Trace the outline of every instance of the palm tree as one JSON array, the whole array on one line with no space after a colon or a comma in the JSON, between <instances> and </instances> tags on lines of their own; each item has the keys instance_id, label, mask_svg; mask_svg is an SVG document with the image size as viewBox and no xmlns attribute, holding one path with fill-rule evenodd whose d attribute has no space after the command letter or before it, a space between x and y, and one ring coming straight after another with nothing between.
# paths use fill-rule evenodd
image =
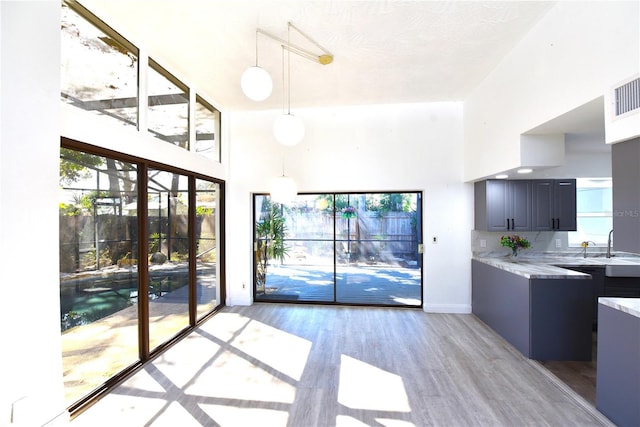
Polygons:
<instances>
[{"instance_id":1,"label":"palm tree","mask_svg":"<svg viewBox=\"0 0 640 427\"><path fill-rule=\"evenodd\" d=\"M256 293L265 293L267 268L269 260L274 259L283 262L288 253L288 248L284 240L286 232L286 224L279 205L274 203L268 206L268 212L261 220L256 223Z\"/></svg>"}]
</instances>

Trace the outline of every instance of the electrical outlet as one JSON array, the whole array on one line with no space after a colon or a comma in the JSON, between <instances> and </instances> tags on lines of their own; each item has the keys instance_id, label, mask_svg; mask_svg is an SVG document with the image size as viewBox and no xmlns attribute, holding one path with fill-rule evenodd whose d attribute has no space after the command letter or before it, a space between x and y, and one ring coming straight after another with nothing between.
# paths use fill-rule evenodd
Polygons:
<instances>
[{"instance_id":1,"label":"electrical outlet","mask_svg":"<svg viewBox=\"0 0 640 427\"><path fill-rule=\"evenodd\" d=\"M555 239L555 247L557 248L561 248L562 244L561 246L561 239Z\"/></svg>"},{"instance_id":2,"label":"electrical outlet","mask_svg":"<svg viewBox=\"0 0 640 427\"><path fill-rule=\"evenodd\" d=\"M242 289L245 289L246 288L246 284L244 281L242 284Z\"/></svg>"},{"instance_id":3,"label":"electrical outlet","mask_svg":"<svg viewBox=\"0 0 640 427\"><path fill-rule=\"evenodd\" d=\"M480 247L482 248L486 248L486 241L485 239L481 239L480 242Z\"/></svg>"},{"instance_id":4,"label":"electrical outlet","mask_svg":"<svg viewBox=\"0 0 640 427\"><path fill-rule=\"evenodd\" d=\"M433 236L432 238L432 242L433 244L437 244L438 242L438 238L437 236Z\"/></svg>"}]
</instances>

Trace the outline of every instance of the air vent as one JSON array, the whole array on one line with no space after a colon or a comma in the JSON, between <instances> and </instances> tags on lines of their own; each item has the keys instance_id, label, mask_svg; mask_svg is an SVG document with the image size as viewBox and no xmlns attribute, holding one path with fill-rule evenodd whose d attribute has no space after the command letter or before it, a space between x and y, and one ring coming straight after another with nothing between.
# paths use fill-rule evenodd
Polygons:
<instances>
[{"instance_id":1,"label":"air vent","mask_svg":"<svg viewBox=\"0 0 640 427\"><path fill-rule=\"evenodd\" d=\"M633 110L640 109L640 77L627 83L615 89L615 115L619 116Z\"/></svg>"}]
</instances>

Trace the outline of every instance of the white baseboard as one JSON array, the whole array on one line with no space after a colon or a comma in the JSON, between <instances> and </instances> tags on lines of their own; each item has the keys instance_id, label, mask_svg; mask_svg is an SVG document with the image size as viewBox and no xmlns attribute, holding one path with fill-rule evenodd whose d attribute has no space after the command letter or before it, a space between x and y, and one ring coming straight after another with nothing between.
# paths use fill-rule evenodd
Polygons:
<instances>
[{"instance_id":1,"label":"white baseboard","mask_svg":"<svg viewBox=\"0 0 640 427\"><path fill-rule=\"evenodd\" d=\"M464 314L469 314L472 312L472 308L470 304L424 304L423 308L425 312L434 313Z\"/></svg>"}]
</instances>

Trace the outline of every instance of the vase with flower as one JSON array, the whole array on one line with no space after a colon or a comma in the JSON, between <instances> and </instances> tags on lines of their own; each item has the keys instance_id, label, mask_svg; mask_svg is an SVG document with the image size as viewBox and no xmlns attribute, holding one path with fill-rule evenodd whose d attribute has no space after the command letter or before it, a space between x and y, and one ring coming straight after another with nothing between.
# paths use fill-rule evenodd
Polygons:
<instances>
[{"instance_id":1,"label":"vase with flower","mask_svg":"<svg viewBox=\"0 0 640 427\"><path fill-rule=\"evenodd\" d=\"M524 249L530 248L530 243L527 239L515 234L508 236L502 236L500 240L501 246L508 247L512 250L511 256L515 258L518 254L519 250Z\"/></svg>"}]
</instances>

